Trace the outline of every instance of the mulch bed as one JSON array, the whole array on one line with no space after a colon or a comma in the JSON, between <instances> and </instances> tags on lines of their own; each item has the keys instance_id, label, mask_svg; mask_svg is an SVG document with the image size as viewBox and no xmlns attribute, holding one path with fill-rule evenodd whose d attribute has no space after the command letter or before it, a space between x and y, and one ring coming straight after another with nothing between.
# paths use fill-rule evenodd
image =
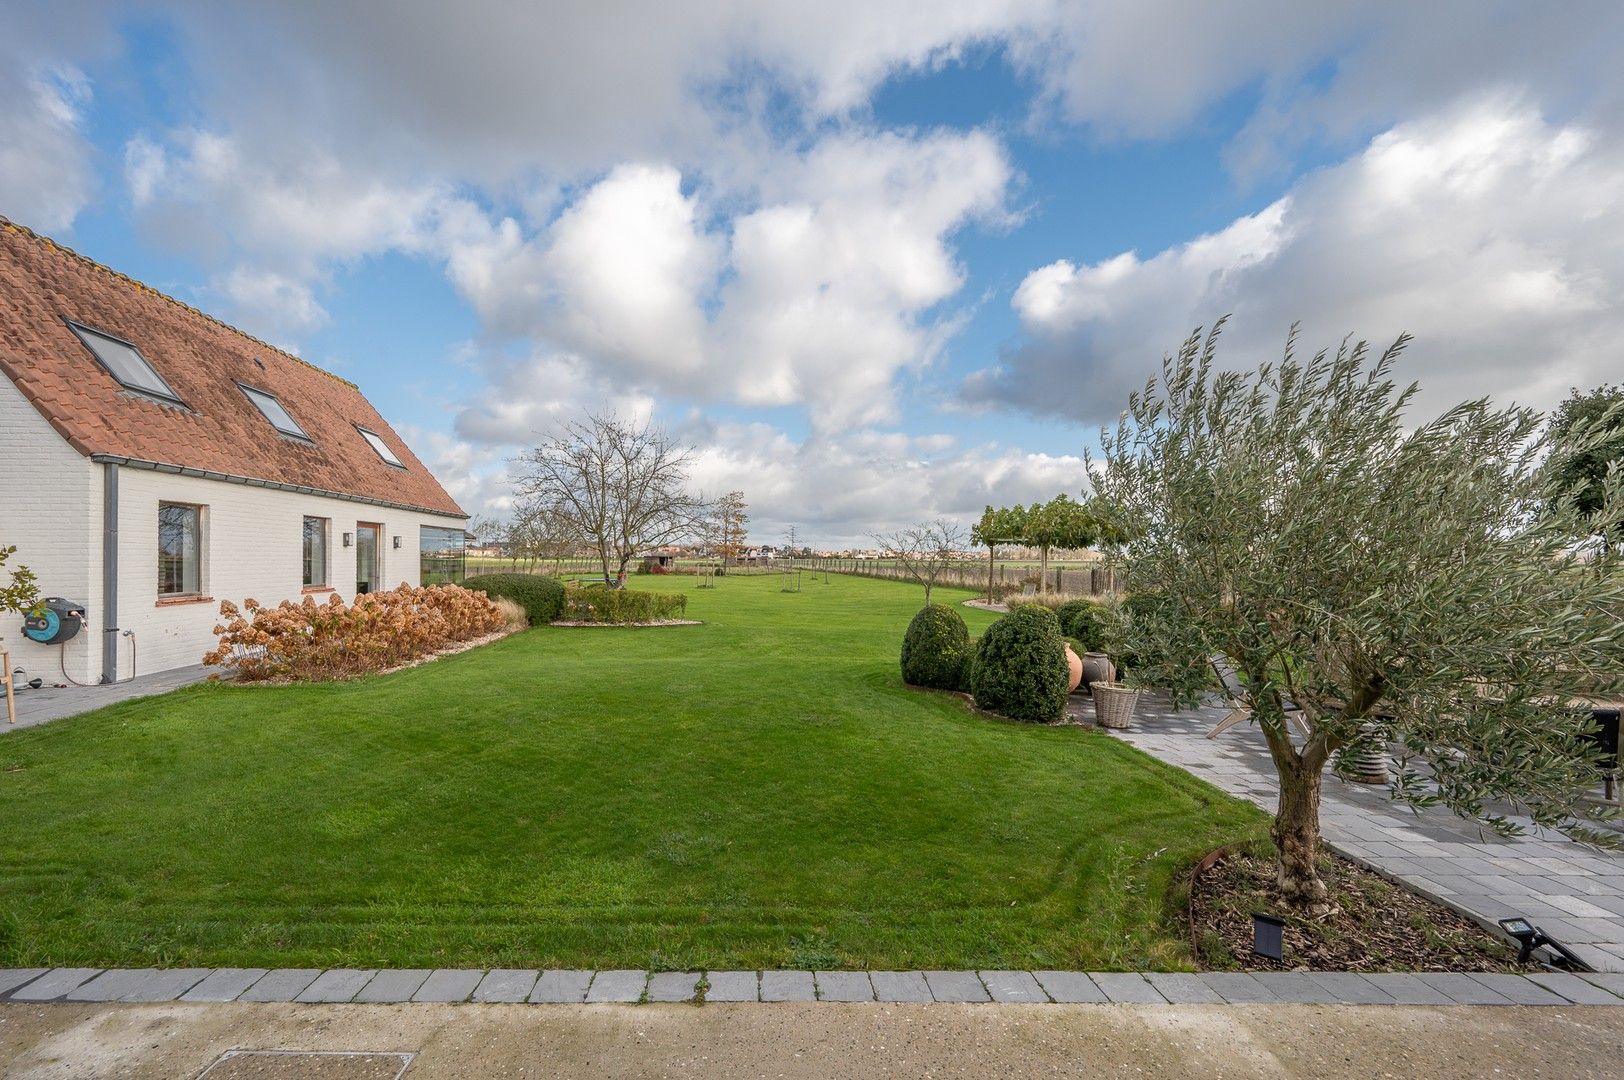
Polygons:
<instances>
[{"instance_id":1,"label":"mulch bed","mask_svg":"<svg viewBox=\"0 0 1624 1080\"><path fill-rule=\"evenodd\" d=\"M1516 963L1516 951L1468 919L1347 860L1327 853L1321 860L1321 873L1331 891L1332 911L1321 918L1291 913L1276 891L1273 857L1239 852L1229 853L1193 879L1190 900L1192 943L1202 964L1213 969L1257 971L1412 971L1513 972L1527 970ZM1275 961L1252 953L1254 911L1285 918L1283 961Z\"/></svg>"}]
</instances>

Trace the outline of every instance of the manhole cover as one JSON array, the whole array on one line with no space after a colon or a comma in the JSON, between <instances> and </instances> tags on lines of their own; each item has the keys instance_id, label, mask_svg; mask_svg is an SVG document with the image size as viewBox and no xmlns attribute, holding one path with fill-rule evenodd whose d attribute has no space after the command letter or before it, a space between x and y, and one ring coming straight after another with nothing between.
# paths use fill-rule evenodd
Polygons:
<instances>
[{"instance_id":1,"label":"manhole cover","mask_svg":"<svg viewBox=\"0 0 1624 1080\"><path fill-rule=\"evenodd\" d=\"M399 1080L413 1060L414 1054L390 1052L260 1050L231 1050L223 1054L200 1075L198 1080Z\"/></svg>"}]
</instances>

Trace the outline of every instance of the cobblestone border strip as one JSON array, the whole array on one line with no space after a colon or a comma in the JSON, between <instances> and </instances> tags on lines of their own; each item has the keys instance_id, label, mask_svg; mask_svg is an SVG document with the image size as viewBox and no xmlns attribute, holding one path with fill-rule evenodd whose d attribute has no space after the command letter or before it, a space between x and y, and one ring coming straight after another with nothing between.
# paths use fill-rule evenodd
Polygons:
<instances>
[{"instance_id":1,"label":"cobblestone border strip","mask_svg":"<svg viewBox=\"0 0 1624 1080\"><path fill-rule=\"evenodd\" d=\"M304 1003L623 1003L718 1001L739 1002L890 1002L1159 1004L1510 1005L1624 1005L1624 973L1579 974L1548 972L1527 975L1454 973L1169 973L1028 971L754 971L678 972L495 969L377 970L349 969L163 969L34 968L0 970L0 1002L33 1003L299 1002Z\"/></svg>"}]
</instances>

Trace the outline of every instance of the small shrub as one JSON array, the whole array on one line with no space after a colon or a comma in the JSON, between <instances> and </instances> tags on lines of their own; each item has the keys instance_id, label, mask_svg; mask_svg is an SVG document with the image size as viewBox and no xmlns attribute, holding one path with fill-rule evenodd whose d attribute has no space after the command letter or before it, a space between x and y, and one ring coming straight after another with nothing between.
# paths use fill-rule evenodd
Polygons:
<instances>
[{"instance_id":1,"label":"small shrub","mask_svg":"<svg viewBox=\"0 0 1624 1080\"><path fill-rule=\"evenodd\" d=\"M947 605L929 604L918 612L911 621L904 636L901 654L901 668L904 681L912 685L955 690L962 689L965 682L965 668L972 651L967 626L958 611Z\"/></svg>"},{"instance_id":2,"label":"small shrub","mask_svg":"<svg viewBox=\"0 0 1624 1080\"><path fill-rule=\"evenodd\" d=\"M301 681L324 681L388 670L458 643L486 636L504 628L504 617L490 597L455 585L420 587L403 585L391 590L361 595L349 606L335 593L319 604L308 595L298 604L285 600L272 609L247 598L240 609L230 601L221 602L222 623L213 628L220 641L202 662L231 669L240 680L286 678Z\"/></svg>"},{"instance_id":3,"label":"small shrub","mask_svg":"<svg viewBox=\"0 0 1624 1080\"><path fill-rule=\"evenodd\" d=\"M1085 599L1073 599L1062 604L1055 610L1063 635L1076 641L1082 646L1080 652L1104 652L1108 643L1110 612L1102 605Z\"/></svg>"},{"instance_id":4,"label":"small shrub","mask_svg":"<svg viewBox=\"0 0 1624 1080\"><path fill-rule=\"evenodd\" d=\"M603 623L643 623L681 618L685 612L687 595L656 593L632 590L572 586L565 591L564 621Z\"/></svg>"},{"instance_id":5,"label":"small shrub","mask_svg":"<svg viewBox=\"0 0 1624 1080\"><path fill-rule=\"evenodd\" d=\"M1070 674L1058 621L1053 612L1036 604L1021 605L989 627L978 643L970 678L970 688L978 707L1022 721L1049 722L1062 717Z\"/></svg>"},{"instance_id":6,"label":"small shrub","mask_svg":"<svg viewBox=\"0 0 1624 1080\"><path fill-rule=\"evenodd\" d=\"M483 592L492 597L504 597L518 603L525 611L532 626L549 624L559 618L564 607L565 592L563 584L556 578L545 575L507 573L475 576L467 579L463 587Z\"/></svg>"}]
</instances>

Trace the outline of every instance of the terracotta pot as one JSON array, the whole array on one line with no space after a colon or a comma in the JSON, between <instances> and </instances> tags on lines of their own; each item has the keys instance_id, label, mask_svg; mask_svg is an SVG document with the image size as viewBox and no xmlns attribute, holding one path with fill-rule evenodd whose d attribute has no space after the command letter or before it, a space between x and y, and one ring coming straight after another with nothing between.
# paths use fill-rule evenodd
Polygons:
<instances>
[{"instance_id":1,"label":"terracotta pot","mask_svg":"<svg viewBox=\"0 0 1624 1080\"><path fill-rule=\"evenodd\" d=\"M1084 666L1082 661L1067 642L1065 646L1065 654L1069 669L1068 694L1076 691L1082 681L1084 673Z\"/></svg>"},{"instance_id":2,"label":"terracotta pot","mask_svg":"<svg viewBox=\"0 0 1624 1080\"><path fill-rule=\"evenodd\" d=\"M1083 683L1091 687L1095 682L1115 683L1117 672L1109 656L1099 652L1088 652L1083 655Z\"/></svg>"}]
</instances>

